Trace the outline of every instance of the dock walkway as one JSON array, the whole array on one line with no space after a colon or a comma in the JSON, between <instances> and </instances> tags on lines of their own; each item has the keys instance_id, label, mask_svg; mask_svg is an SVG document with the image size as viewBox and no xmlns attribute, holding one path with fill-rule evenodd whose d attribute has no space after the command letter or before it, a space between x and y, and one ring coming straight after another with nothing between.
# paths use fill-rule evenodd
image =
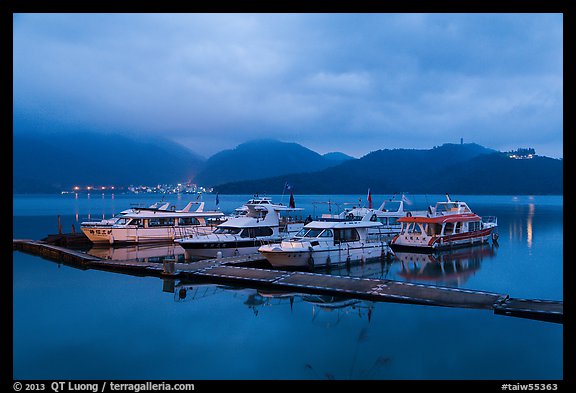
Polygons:
<instances>
[{"instance_id":1,"label":"dock walkway","mask_svg":"<svg viewBox=\"0 0 576 393\"><path fill-rule=\"evenodd\" d=\"M20 239L13 239L13 249L41 256L47 259L58 261L70 266L86 269L104 270L141 276L153 276L176 279L199 280L216 283L228 283L264 289L296 291L304 293L327 294L369 300L408 303L425 305L493 310L495 314L520 317L558 323L563 322L563 301L515 299L507 295L474 290L429 285L382 279L365 278L296 271L290 271L249 267L245 264L266 260L259 254L226 258L211 259L187 263L178 263L172 260L165 260L164 264L129 260L105 260L77 251L39 241Z\"/></svg>"}]
</instances>

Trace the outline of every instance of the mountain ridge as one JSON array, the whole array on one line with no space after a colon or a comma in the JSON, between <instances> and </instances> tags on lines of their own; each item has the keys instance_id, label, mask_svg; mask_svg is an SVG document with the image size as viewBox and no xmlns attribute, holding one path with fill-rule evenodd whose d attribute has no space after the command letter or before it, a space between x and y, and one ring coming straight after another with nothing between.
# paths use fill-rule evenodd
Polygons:
<instances>
[{"instance_id":1,"label":"mountain ridge","mask_svg":"<svg viewBox=\"0 0 576 393\"><path fill-rule=\"evenodd\" d=\"M364 193L369 188L375 193L392 193L400 190L414 193L423 192L562 194L563 160L537 156L531 159L513 160L503 153L473 143L461 144L448 143L428 149L382 149L373 151L360 158L350 157L343 153L333 152L322 155L296 143L282 142L273 139L249 141L205 159L184 146L160 137L140 137L82 132L76 133L13 134L13 193L61 192L76 185L116 185L121 186L166 184L187 181L208 187L213 186L215 192L245 194L282 192L287 182L293 186L294 192L315 194ZM265 169L252 179L243 178L255 171L251 162ZM211 169L217 176L212 176L207 168ZM218 184L218 176L225 181Z\"/></svg>"},{"instance_id":2,"label":"mountain ridge","mask_svg":"<svg viewBox=\"0 0 576 393\"><path fill-rule=\"evenodd\" d=\"M341 164L321 171L309 173L297 173L265 179L255 182L248 181L223 184L214 187L215 191L225 194L276 192L287 182L292 185L295 193L306 194L332 194L365 193L368 188L374 193L396 193L402 191L414 193L434 193L457 192L463 194L562 194L563 160L537 156L530 159L511 159L507 154L475 144L446 144L429 150L405 149L381 150L375 151L353 161L348 161ZM531 181L524 181L529 173Z\"/></svg>"},{"instance_id":3,"label":"mountain ridge","mask_svg":"<svg viewBox=\"0 0 576 393\"><path fill-rule=\"evenodd\" d=\"M245 142L232 149L227 149L215 154L208 159L200 172L194 179L195 183L212 186L240 179L245 180L254 180L297 172L309 172L323 169L336 165L342 161L327 158L299 144L291 142L283 142L271 139L259 139Z\"/></svg>"}]
</instances>

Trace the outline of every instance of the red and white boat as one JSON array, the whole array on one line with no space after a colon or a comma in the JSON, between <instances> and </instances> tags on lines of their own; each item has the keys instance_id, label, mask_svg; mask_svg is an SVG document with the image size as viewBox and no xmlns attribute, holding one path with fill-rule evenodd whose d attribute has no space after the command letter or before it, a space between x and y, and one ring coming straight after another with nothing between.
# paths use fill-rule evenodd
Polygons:
<instances>
[{"instance_id":1,"label":"red and white boat","mask_svg":"<svg viewBox=\"0 0 576 393\"><path fill-rule=\"evenodd\" d=\"M404 249L414 249L428 251L454 248L479 244L497 239L497 218L492 216L488 217L481 217L474 213L464 201L452 201L447 194L447 201L437 203L435 207L430 206L425 213L408 212L406 216L397 220L401 225L400 233L393 238L390 245L393 250Z\"/></svg>"}]
</instances>

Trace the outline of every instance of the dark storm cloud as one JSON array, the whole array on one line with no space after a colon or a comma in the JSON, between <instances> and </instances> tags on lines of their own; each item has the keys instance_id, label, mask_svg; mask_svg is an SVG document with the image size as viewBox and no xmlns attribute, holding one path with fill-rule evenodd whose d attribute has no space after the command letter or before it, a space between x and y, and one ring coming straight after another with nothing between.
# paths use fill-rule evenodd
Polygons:
<instances>
[{"instance_id":1,"label":"dark storm cloud","mask_svg":"<svg viewBox=\"0 0 576 393\"><path fill-rule=\"evenodd\" d=\"M268 137L297 142L320 152L339 150L357 157L380 148L428 148L442 143L463 140L502 150L531 146L540 154L562 157L562 15L554 14L26 14L14 18L14 99L15 133L41 128L54 130L68 128L162 134L206 155L254 138Z\"/></svg>"}]
</instances>

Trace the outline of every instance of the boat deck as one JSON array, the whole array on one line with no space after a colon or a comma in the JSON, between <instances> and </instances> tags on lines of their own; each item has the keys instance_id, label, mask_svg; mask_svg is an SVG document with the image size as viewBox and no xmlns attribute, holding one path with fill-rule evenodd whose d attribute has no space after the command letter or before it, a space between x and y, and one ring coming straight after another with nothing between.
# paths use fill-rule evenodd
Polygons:
<instances>
[{"instance_id":1,"label":"boat deck","mask_svg":"<svg viewBox=\"0 0 576 393\"><path fill-rule=\"evenodd\" d=\"M454 307L493 310L495 314L559 323L563 323L563 301L515 299L507 295L474 290L429 285L382 279L364 278L295 271L290 271L250 267L245 264L266 261L260 254L226 258L209 259L196 262L180 263L168 259L161 263L121 260L105 260L77 251L39 241L20 239L13 239L13 249L33 254L77 268L104 270L140 276L154 276L172 279L197 280L214 283L227 283L263 289L297 291L301 293L328 294L368 300L407 303L434 306Z\"/></svg>"}]
</instances>

